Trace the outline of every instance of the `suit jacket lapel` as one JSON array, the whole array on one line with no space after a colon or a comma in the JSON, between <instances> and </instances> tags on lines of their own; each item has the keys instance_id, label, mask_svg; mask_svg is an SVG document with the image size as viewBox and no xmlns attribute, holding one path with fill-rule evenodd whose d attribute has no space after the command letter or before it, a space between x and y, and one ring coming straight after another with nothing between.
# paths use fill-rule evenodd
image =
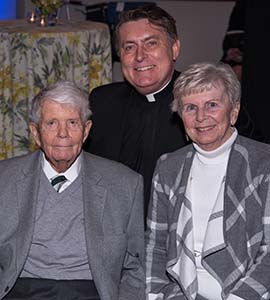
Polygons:
<instances>
[{"instance_id":1,"label":"suit jacket lapel","mask_svg":"<svg viewBox=\"0 0 270 300\"><path fill-rule=\"evenodd\" d=\"M194 253L193 227L192 222L192 206L190 201L189 190L187 189L189 176L193 158L192 152L188 152L185 164L182 171L179 193L174 209L175 213L174 217L175 225L175 230L171 230L169 238L169 248L167 270L179 283L187 298L191 300L196 298L198 289L197 274ZM223 216L224 190L225 180L224 180L208 223L207 231L204 242L203 257L210 254L225 247L223 232ZM212 238L213 231L214 233Z\"/></svg>"},{"instance_id":2,"label":"suit jacket lapel","mask_svg":"<svg viewBox=\"0 0 270 300\"><path fill-rule=\"evenodd\" d=\"M177 255L178 257L175 263L172 267L171 270L177 278L183 290L187 296L191 300L196 298L198 288L197 279L197 274L194 253L193 225L192 224L192 214L191 203L189 199L184 196L183 203L181 207L177 224L176 233L176 239Z\"/></svg>"},{"instance_id":3,"label":"suit jacket lapel","mask_svg":"<svg viewBox=\"0 0 270 300\"><path fill-rule=\"evenodd\" d=\"M192 212L190 199L186 198L189 175L194 153L193 151L188 151L184 166L179 172L178 177L182 179L178 184L178 188L172 187L177 195L177 199L173 208L173 216L169 217L174 220L174 224L170 224L169 246L168 247L169 251L168 256L167 270L177 281L180 285L188 300L195 300L198 288L197 285L197 280L194 253L193 235L192 226Z\"/></svg>"},{"instance_id":4,"label":"suit jacket lapel","mask_svg":"<svg viewBox=\"0 0 270 300\"><path fill-rule=\"evenodd\" d=\"M204 257L212 253L225 247L223 224L224 224L223 219L224 203L224 196L225 178L224 176L221 186L214 206L211 214L209 218L205 235L203 247L203 257Z\"/></svg>"},{"instance_id":5,"label":"suit jacket lapel","mask_svg":"<svg viewBox=\"0 0 270 300\"><path fill-rule=\"evenodd\" d=\"M85 233L87 249L91 271L96 283L98 282L102 282L103 267L102 263L103 253L103 241L104 237L103 226L103 218L104 208L107 196L107 192L106 188L102 184L102 176L97 172L95 167L88 158L86 159L83 155L82 170L83 193L85 224Z\"/></svg>"},{"instance_id":6,"label":"suit jacket lapel","mask_svg":"<svg viewBox=\"0 0 270 300\"><path fill-rule=\"evenodd\" d=\"M19 220L17 239L17 254L18 260L18 264L24 261L27 255L30 246L34 228L35 219L36 201L38 197L38 193L41 167L40 164L40 158L42 152L38 151L33 154L29 160L29 164L24 165L21 171L21 178L18 179L16 183L16 190L18 202L18 213L20 217Z\"/></svg>"}]
</instances>

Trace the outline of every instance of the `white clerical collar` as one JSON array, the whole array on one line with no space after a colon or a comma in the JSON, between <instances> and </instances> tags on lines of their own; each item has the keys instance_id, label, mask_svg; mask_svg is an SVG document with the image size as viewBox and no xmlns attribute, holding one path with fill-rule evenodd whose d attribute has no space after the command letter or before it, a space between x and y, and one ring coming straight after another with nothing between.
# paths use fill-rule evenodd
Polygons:
<instances>
[{"instance_id":1,"label":"white clerical collar","mask_svg":"<svg viewBox=\"0 0 270 300\"><path fill-rule=\"evenodd\" d=\"M48 161L43 152L42 161L42 168L47 178L50 180L57 175L64 175L68 180L68 181L72 182L76 179L79 174L81 167L81 153L74 162L66 171L62 173L58 173L51 165Z\"/></svg>"},{"instance_id":2,"label":"white clerical collar","mask_svg":"<svg viewBox=\"0 0 270 300\"><path fill-rule=\"evenodd\" d=\"M145 95L149 103L150 102L155 102L156 100L154 95L160 92L167 87L167 86L170 82L172 80L169 80L162 88L155 92L151 94Z\"/></svg>"},{"instance_id":3,"label":"white clerical collar","mask_svg":"<svg viewBox=\"0 0 270 300\"><path fill-rule=\"evenodd\" d=\"M238 134L238 132L236 128L233 128L233 130L234 130L232 134L221 146L214 150L210 151L206 151L201 148L195 143L193 143L193 145L196 151L202 156L206 158L214 158L219 156L227 152L232 146Z\"/></svg>"}]
</instances>

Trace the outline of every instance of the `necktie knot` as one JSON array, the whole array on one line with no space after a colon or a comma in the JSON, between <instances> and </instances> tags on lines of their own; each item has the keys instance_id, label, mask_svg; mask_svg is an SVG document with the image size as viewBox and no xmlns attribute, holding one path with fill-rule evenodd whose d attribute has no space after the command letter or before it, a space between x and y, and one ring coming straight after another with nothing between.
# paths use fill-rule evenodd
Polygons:
<instances>
[{"instance_id":1,"label":"necktie knot","mask_svg":"<svg viewBox=\"0 0 270 300\"><path fill-rule=\"evenodd\" d=\"M67 179L64 175L60 175L56 177L51 181L52 186L54 187L57 192L59 192L62 186L67 180Z\"/></svg>"}]
</instances>

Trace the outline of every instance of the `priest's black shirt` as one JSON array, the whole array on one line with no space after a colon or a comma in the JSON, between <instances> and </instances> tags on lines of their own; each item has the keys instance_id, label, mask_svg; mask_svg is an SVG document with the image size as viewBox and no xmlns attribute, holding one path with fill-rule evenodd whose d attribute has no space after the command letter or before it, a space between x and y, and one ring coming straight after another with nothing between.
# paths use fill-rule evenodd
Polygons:
<instances>
[{"instance_id":1,"label":"priest's black shirt","mask_svg":"<svg viewBox=\"0 0 270 300\"><path fill-rule=\"evenodd\" d=\"M173 84L179 73L175 72L171 81L165 88L158 93L154 95L155 101L150 103L146 96L142 95L127 82L114 83L96 88L92 92L90 96L90 107L93 113L92 119L93 125L89 137L84 145L84 149L94 154L120 162L143 175L144 179L145 215L147 215L147 211L150 195L152 177L157 159L163 154L173 151L187 144L182 122L180 118L176 113L172 113L170 107L173 100Z\"/></svg>"}]
</instances>

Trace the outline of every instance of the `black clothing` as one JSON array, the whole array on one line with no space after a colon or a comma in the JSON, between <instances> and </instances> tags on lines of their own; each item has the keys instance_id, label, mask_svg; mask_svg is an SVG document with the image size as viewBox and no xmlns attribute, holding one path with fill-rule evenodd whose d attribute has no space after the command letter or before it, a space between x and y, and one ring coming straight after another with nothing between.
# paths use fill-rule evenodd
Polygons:
<instances>
[{"instance_id":1,"label":"black clothing","mask_svg":"<svg viewBox=\"0 0 270 300\"><path fill-rule=\"evenodd\" d=\"M100 300L97 290L95 286L94 281L88 280L56 280L48 279L26 278L19 278L10 293L9 293L2 299L7 300Z\"/></svg>"},{"instance_id":2,"label":"black clothing","mask_svg":"<svg viewBox=\"0 0 270 300\"><path fill-rule=\"evenodd\" d=\"M145 212L145 216L147 211L150 194L152 177L157 159L164 153L171 152L187 144L182 122L180 118L176 113L172 113L170 106L173 99L172 93L174 81L178 77L179 73L175 72L172 80L167 87L155 95L155 102L148 102L146 96L142 95L126 82L114 83L94 89L90 96L90 106L93 112L93 126L89 137L84 146L84 149L94 154L98 155L121 162L144 176Z\"/></svg>"},{"instance_id":3,"label":"black clothing","mask_svg":"<svg viewBox=\"0 0 270 300\"><path fill-rule=\"evenodd\" d=\"M228 30L223 43L224 56L221 60L233 66L239 62L230 61L227 55L229 48L239 48L243 53L243 60L240 64L242 65L242 86L241 109L236 125L239 133L243 135L257 140L263 142L270 143L270 133L269 112L270 106L268 98L268 77L269 67L268 59L270 48L268 38L270 31L270 1L264 0L259 2L255 0L237 0L231 14L229 22Z\"/></svg>"},{"instance_id":4,"label":"black clothing","mask_svg":"<svg viewBox=\"0 0 270 300\"><path fill-rule=\"evenodd\" d=\"M253 0L246 0L246 32L245 49L243 65L242 88L242 95L243 105L245 105L252 121L253 129L249 136L250 137L260 141L270 143L270 120L269 115L270 107L268 83L269 83L269 74L270 64L268 58L270 51L269 37L270 31L270 2L265 0L260 2Z\"/></svg>"}]
</instances>

